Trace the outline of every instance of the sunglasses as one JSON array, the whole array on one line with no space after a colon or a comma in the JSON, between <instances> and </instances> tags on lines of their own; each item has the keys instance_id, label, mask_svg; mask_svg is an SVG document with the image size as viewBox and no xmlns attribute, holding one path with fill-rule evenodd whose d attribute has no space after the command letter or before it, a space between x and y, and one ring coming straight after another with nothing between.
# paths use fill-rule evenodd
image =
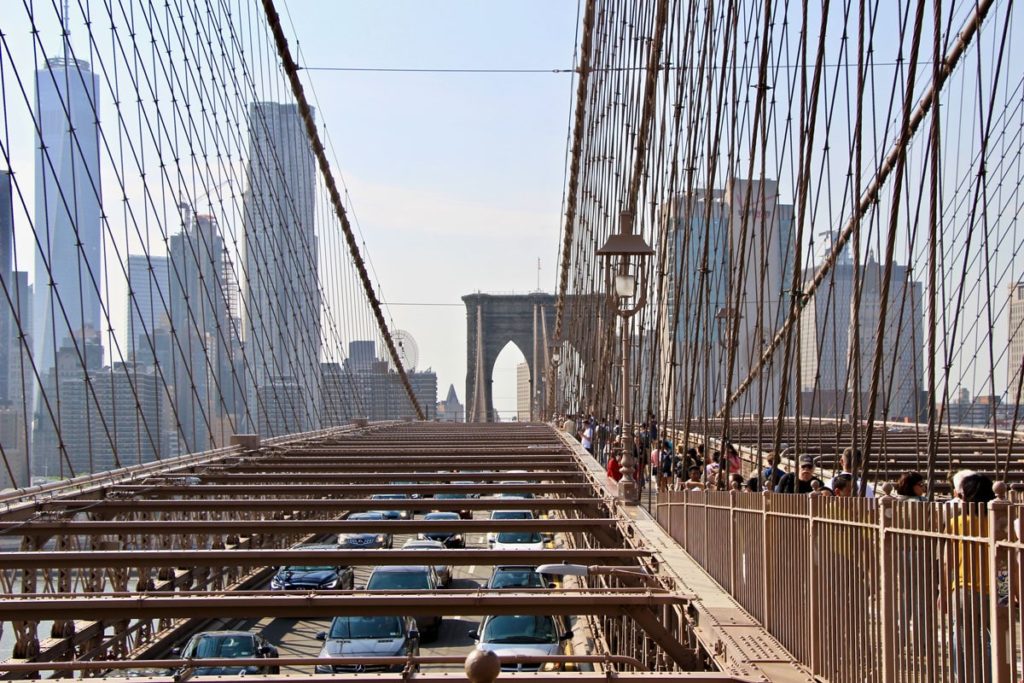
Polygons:
<instances>
[{"instance_id":1,"label":"sunglasses","mask_svg":"<svg viewBox=\"0 0 1024 683\"><path fill-rule=\"evenodd\" d=\"M812 469L815 467L812 465L802 465L801 464L800 469Z\"/></svg>"}]
</instances>

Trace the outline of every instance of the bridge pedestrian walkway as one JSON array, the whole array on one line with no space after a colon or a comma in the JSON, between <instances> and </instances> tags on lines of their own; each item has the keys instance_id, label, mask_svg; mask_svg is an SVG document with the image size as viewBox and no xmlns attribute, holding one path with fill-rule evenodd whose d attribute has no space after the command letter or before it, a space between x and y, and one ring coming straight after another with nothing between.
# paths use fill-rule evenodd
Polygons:
<instances>
[{"instance_id":1,"label":"bridge pedestrian walkway","mask_svg":"<svg viewBox=\"0 0 1024 683\"><path fill-rule=\"evenodd\" d=\"M800 664L793 656L680 546L646 509L640 506L620 505L618 510L630 520L644 547L653 552L659 564L659 575L671 577L678 591L696 596L690 607L690 615L695 623L694 633L707 652L712 653L716 664L727 674L775 683L813 683L815 679L808 669ZM560 437L579 459L582 468L595 487L608 498L615 499L617 492L615 483L608 479L604 469L572 436L559 429Z\"/></svg>"}]
</instances>

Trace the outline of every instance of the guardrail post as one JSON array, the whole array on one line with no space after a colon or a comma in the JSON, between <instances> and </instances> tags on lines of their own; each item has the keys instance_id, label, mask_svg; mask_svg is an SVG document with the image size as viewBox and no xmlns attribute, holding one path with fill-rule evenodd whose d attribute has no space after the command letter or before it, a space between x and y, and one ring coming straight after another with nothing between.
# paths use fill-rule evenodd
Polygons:
<instances>
[{"instance_id":1,"label":"guardrail post","mask_svg":"<svg viewBox=\"0 0 1024 683\"><path fill-rule=\"evenodd\" d=\"M893 618L895 610L889 609L889 604L897 604L892 598L895 594L895 572L890 570L894 566L889 548L887 529L891 519L894 499L885 495L878 500L878 544L879 598L878 611L881 621L882 673L882 681L894 680L895 670L895 650L893 642L894 624Z\"/></svg>"},{"instance_id":2,"label":"guardrail post","mask_svg":"<svg viewBox=\"0 0 1024 683\"><path fill-rule=\"evenodd\" d=\"M810 660L809 664L812 672L820 671L820 653L819 630L820 626L818 589L815 552L817 545L815 538L815 515L817 502L822 499L815 496L806 496L807 504L807 563L808 569L807 576L809 627L809 644Z\"/></svg>"},{"instance_id":3,"label":"guardrail post","mask_svg":"<svg viewBox=\"0 0 1024 683\"><path fill-rule=\"evenodd\" d=\"M772 564L769 560L768 548L770 547L768 515L770 509L771 493L766 490L762 492L761 523L762 527L761 542L762 565L763 569L762 575L763 584L761 592L763 601L762 624L767 630L771 606L771 597L772 593L770 589L771 583L770 575L772 570Z\"/></svg>"},{"instance_id":4,"label":"guardrail post","mask_svg":"<svg viewBox=\"0 0 1024 683\"><path fill-rule=\"evenodd\" d=\"M736 520L736 499L739 492L730 489L729 504L729 554L730 580L729 591L735 598L736 592L736 536L735 532Z\"/></svg>"},{"instance_id":5,"label":"guardrail post","mask_svg":"<svg viewBox=\"0 0 1024 683\"><path fill-rule=\"evenodd\" d=\"M1016 661L1016 654L1009 649L1009 607L1000 603L1000 595L997 589L1000 583L1000 542L1008 539L1008 515L1009 503L1004 500L994 500L988 503L988 548L989 622L992 683L1009 683L1011 679L1010 661ZM1007 563L1002 564L1006 569Z\"/></svg>"}]
</instances>

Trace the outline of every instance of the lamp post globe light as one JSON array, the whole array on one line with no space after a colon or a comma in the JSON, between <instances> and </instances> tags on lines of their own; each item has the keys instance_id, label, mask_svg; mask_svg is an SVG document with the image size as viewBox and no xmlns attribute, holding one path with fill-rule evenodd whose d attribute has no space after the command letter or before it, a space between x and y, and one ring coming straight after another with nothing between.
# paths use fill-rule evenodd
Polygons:
<instances>
[{"instance_id":1,"label":"lamp post globe light","mask_svg":"<svg viewBox=\"0 0 1024 683\"><path fill-rule=\"evenodd\" d=\"M557 389L558 373L558 368L561 358L559 343L555 342L550 345L548 352L548 359L549 365L548 370L549 380L547 386L547 412L554 419L558 411L555 399Z\"/></svg>"},{"instance_id":2,"label":"lamp post globe light","mask_svg":"<svg viewBox=\"0 0 1024 683\"><path fill-rule=\"evenodd\" d=\"M633 430L631 424L629 368L629 319L645 307L647 300L647 260L656 253L641 236L633 233L633 214L629 211L622 211L619 217L619 232L611 235L597 253L604 261L605 279L605 289L608 293L610 305L621 320L622 368L621 388L622 432L623 457L622 464L622 477L619 482L618 499L631 504L636 501L637 495L632 448Z\"/></svg>"}]
</instances>

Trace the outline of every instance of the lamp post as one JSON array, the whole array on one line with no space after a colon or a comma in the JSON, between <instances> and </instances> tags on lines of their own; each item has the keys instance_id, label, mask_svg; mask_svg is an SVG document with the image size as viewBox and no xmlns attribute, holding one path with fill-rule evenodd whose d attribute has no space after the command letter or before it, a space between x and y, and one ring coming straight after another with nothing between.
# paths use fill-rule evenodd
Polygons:
<instances>
[{"instance_id":1,"label":"lamp post","mask_svg":"<svg viewBox=\"0 0 1024 683\"><path fill-rule=\"evenodd\" d=\"M633 473L634 465L631 453L633 433L630 426L629 327L628 320L645 306L647 298L647 261L655 252L640 235L633 234L633 213L624 210L619 217L619 232L610 236L605 244L596 253L605 260L605 288L616 315L621 318L622 368L622 415L623 475L619 482L618 498L629 503L636 502L637 488Z\"/></svg>"},{"instance_id":2,"label":"lamp post","mask_svg":"<svg viewBox=\"0 0 1024 683\"><path fill-rule=\"evenodd\" d=\"M548 358L549 358L549 380L547 388L547 413L552 416L556 412L555 398L557 386L558 372L558 368L560 361L560 345L556 343L550 346Z\"/></svg>"}]
</instances>

